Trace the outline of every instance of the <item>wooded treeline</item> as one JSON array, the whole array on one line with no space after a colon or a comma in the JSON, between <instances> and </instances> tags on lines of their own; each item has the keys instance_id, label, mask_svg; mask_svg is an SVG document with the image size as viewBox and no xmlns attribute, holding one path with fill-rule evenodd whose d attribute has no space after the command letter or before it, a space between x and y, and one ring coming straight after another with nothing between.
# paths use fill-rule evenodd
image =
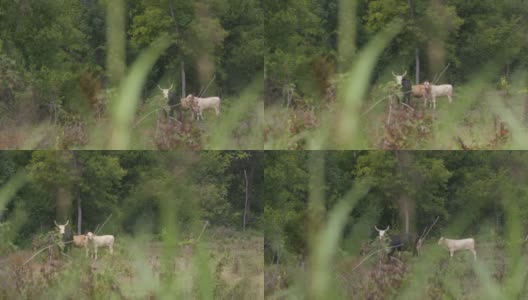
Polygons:
<instances>
[{"instance_id":1,"label":"wooded treeline","mask_svg":"<svg viewBox=\"0 0 528 300\"><path fill-rule=\"evenodd\" d=\"M265 262L276 262L279 256L284 263L296 262L295 257L308 255L308 241L328 217L327 213L359 181L368 179L369 192L357 202L348 218L340 248L351 255L358 255L361 244L375 237L374 225L384 228L389 225L391 233L406 232L421 234L438 216L439 220L429 235L428 240L441 235L459 237L481 235L493 240L505 233L508 221L505 215L514 216L523 222L517 239L525 236L528 229L528 153L511 151L483 151L473 152L437 151L408 152L404 151L342 151L314 152L266 152L265 181L264 199L265 203ZM316 156L321 156L324 161L324 169L316 169L314 173L323 172L324 178L320 187L313 187L313 174L310 170ZM314 206L313 196L317 198L322 207Z\"/></svg>"},{"instance_id":2,"label":"wooded treeline","mask_svg":"<svg viewBox=\"0 0 528 300\"><path fill-rule=\"evenodd\" d=\"M27 242L33 234L54 229L53 220L63 224L68 220L76 233L78 229L83 233L93 230L110 216L104 232L151 232L157 234L164 232L160 224L177 224L182 231L190 230L197 220L208 221L214 225L221 225L242 229L244 220L247 228L260 228L263 209L261 194L263 187L263 152L181 152L125 151L121 152L91 151L1 151L0 156L0 185L6 194L6 183L22 172L26 172L27 182L16 193L0 213L0 222L10 225L8 232L2 232L7 239L19 243ZM162 222L168 215L172 220Z\"/></svg>"},{"instance_id":3,"label":"wooded treeline","mask_svg":"<svg viewBox=\"0 0 528 300\"><path fill-rule=\"evenodd\" d=\"M374 71L373 81L381 77L389 79L391 70L400 74L407 70L411 81L431 80L449 64L448 68L439 83L449 82L457 86L484 72L489 72L494 83L499 82L501 75L510 80L513 73L526 69L528 62L528 42L524 29L528 24L528 6L524 0L493 1L439 0L361 0L357 1L323 0L312 1L302 0L283 1L279 0L264 1L265 12L266 58L266 104L281 103L287 96L285 91L295 92L297 100L309 105L319 104L326 95L337 73L348 72L358 53L377 33L399 21L403 27L380 56ZM493 64L491 68L487 68L489 63Z\"/></svg>"},{"instance_id":4,"label":"wooded treeline","mask_svg":"<svg viewBox=\"0 0 528 300\"><path fill-rule=\"evenodd\" d=\"M143 97L147 96L160 83L167 89L172 82L177 95L182 94L181 79L184 70L186 79L186 93L198 94L215 77L207 93L222 96L238 95L263 69L263 11L258 0L125 0L123 8L113 4L121 1L90 0L16 1L0 1L0 118L13 120L22 123L34 118L40 120L51 118L64 122L73 118L85 117L94 118L86 112L104 110L108 100L107 89L115 88L115 79L107 68L110 62L121 61L123 55L126 64L130 64L154 41L165 34L172 44L163 54L149 74ZM127 44L124 53L109 53L107 13L116 9L124 9L125 23L123 42ZM118 72L127 72L127 66L118 66Z\"/></svg>"}]
</instances>

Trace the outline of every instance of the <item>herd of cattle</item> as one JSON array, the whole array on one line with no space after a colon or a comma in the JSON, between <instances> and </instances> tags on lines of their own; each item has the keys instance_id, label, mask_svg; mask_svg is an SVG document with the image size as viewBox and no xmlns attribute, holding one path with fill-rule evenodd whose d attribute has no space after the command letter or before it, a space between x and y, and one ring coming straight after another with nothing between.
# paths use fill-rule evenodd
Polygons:
<instances>
[{"instance_id":1,"label":"herd of cattle","mask_svg":"<svg viewBox=\"0 0 528 300\"><path fill-rule=\"evenodd\" d=\"M61 242L59 245L63 251L67 251L70 247L72 243L76 247L81 248L85 248L86 252L86 257L90 256L88 251L93 250L93 257L96 261L97 259L98 248L105 247L109 249L110 254L113 254L113 247L115 239L113 235L96 235L90 231L85 235L73 235L71 228L66 226L69 224L69 219L65 224L61 225L54 221L55 224L58 229L61 236Z\"/></svg>"},{"instance_id":2,"label":"herd of cattle","mask_svg":"<svg viewBox=\"0 0 528 300\"><path fill-rule=\"evenodd\" d=\"M439 85L434 85L426 81L422 84L412 85L410 79L406 78L407 72L402 75L398 75L393 72L392 73L397 83L401 88L403 94L403 98L404 103L409 104L411 96L424 99L424 107L428 107L429 100L431 100L433 109L436 109L436 97L447 96L450 103L452 102L453 90L453 86L449 84Z\"/></svg>"},{"instance_id":3,"label":"herd of cattle","mask_svg":"<svg viewBox=\"0 0 528 300\"><path fill-rule=\"evenodd\" d=\"M218 97L214 97L202 98L194 96L190 94L185 98L180 99L180 103L182 108L187 109L191 109L192 117L193 121L195 113L197 120L203 120L203 111L207 109L214 109L217 116L220 114L220 109L221 99ZM178 101L176 93L170 92L173 87L172 83L169 89L164 89L158 85L158 87L162 92L164 97L167 101L170 108L170 115L173 116L175 109L178 104L177 101Z\"/></svg>"},{"instance_id":4,"label":"herd of cattle","mask_svg":"<svg viewBox=\"0 0 528 300\"><path fill-rule=\"evenodd\" d=\"M423 239L411 234L391 235L387 240L386 233L390 228L390 226L383 230L377 228L377 226L373 226L378 233L378 238L380 242L388 241L388 257L392 258L395 251L402 252L408 250L412 251L414 256L418 255L423 242ZM473 238L459 239L458 240L441 237L437 244L446 247L450 253L451 259L456 251L464 250L468 250L472 252L475 260L477 259L477 254L475 248L475 241ZM362 253L363 255L366 249L362 249Z\"/></svg>"}]
</instances>

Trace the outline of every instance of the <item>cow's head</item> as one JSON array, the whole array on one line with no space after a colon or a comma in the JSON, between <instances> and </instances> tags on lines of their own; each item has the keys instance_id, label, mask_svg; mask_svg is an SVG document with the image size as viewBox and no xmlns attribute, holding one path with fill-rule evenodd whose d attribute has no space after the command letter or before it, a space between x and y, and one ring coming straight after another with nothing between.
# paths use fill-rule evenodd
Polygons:
<instances>
[{"instance_id":1,"label":"cow's head","mask_svg":"<svg viewBox=\"0 0 528 300\"><path fill-rule=\"evenodd\" d=\"M64 234L65 233L65 229L68 224L69 224L69 220L67 220L67 222L63 225L57 224L57 223L55 220L54 222L58 229L60 233L60 234Z\"/></svg>"},{"instance_id":2,"label":"cow's head","mask_svg":"<svg viewBox=\"0 0 528 300\"><path fill-rule=\"evenodd\" d=\"M402 75L398 75L393 72L392 73L392 74L395 78L397 83L399 84L397 85L402 85L402 81L403 77L405 77L407 73L407 71L404 71L406 72Z\"/></svg>"},{"instance_id":3,"label":"cow's head","mask_svg":"<svg viewBox=\"0 0 528 300\"><path fill-rule=\"evenodd\" d=\"M427 95L430 95L431 93L432 85L429 83L431 82L425 81L423 85L424 85L424 88Z\"/></svg>"},{"instance_id":4,"label":"cow's head","mask_svg":"<svg viewBox=\"0 0 528 300\"><path fill-rule=\"evenodd\" d=\"M86 235L86 240L90 241L93 240L94 234L92 232L88 232Z\"/></svg>"},{"instance_id":5,"label":"cow's head","mask_svg":"<svg viewBox=\"0 0 528 300\"><path fill-rule=\"evenodd\" d=\"M376 225L375 224L375 228L378 232L379 234L379 238L381 241L384 237L386 232L390 229L390 225L384 230L382 230L378 229Z\"/></svg>"},{"instance_id":6,"label":"cow's head","mask_svg":"<svg viewBox=\"0 0 528 300\"><path fill-rule=\"evenodd\" d=\"M165 89L161 88L158 84L158 88L162 91L164 98L169 99L169 91L173 88L173 84L171 84L171 87L167 89Z\"/></svg>"},{"instance_id":7,"label":"cow's head","mask_svg":"<svg viewBox=\"0 0 528 300\"><path fill-rule=\"evenodd\" d=\"M438 242L438 245L442 245L442 244L445 239L444 237L441 237Z\"/></svg>"},{"instance_id":8,"label":"cow's head","mask_svg":"<svg viewBox=\"0 0 528 300\"><path fill-rule=\"evenodd\" d=\"M192 108L194 100L194 96L191 94L190 93L187 97L180 99L182 107L186 109Z\"/></svg>"}]
</instances>

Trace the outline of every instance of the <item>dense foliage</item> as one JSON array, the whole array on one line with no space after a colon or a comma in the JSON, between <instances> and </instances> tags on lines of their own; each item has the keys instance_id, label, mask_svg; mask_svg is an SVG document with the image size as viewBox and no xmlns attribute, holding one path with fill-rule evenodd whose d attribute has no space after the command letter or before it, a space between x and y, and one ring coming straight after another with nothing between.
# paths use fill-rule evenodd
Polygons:
<instances>
[{"instance_id":1,"label":"dense foliage","mask_svg":"<svg viewBox=\"0 0 528 300\"><path fill-rule=\"evenodd\" d=\"M522 1L461 1L457 0L441 1L420 0L404 1L356 1L356 5L337 0L322 0L314 1L296 0L288 1L272 0L264 2L266 17L265 26L266 30L267 104L280 101L282 87L291 84L295 85L297 94L305 96L306 100L321 101L335 72L348 70L351 61L359 49L363 48L375 34L396 20L403 20L403 27L385 50L377 62L373 78L389 78L391 69L400 74L407 70L414 82L416 51L418 51L420 82L426 79L432 80L449 62L449 69L441 80L459 85L465 82L474 74L482 70L483 63L498 60L503 68L501 72L497 72L493 79L498 82L502 73L508 77L515 71L526 68L528 61L528 45L522 29L527 25L524 17L528 12L528 6Z\"/></svg>"},{"instance_id":2,"label":"dense foliage","mask_svg":"<svg viewBox=\"0 0 528 300\"><path fill-rule=\"evenodd\" d=\"M528 5L523 1L510 0L506 1L411 0L405 1L382 0L368 1L323 0L311 1L300 0L284 1L265 1L265 61L266 149L297 149L330 150L383 149L389 150L412 149L525 149L526 124L528 124L528 101L526 69L528 65L528 41L522 29L527 27ZM400 87L393 88L394 79L392 72L404 74L414 85L428 81L434 84L451 84L454 88L452 103L447 103L447 97L439 97L436 111L426 106L420 97L412 97L408 106L399 105L402 95Z\"/></svg>"},{"instance_id":3,"label":"dense foliage","mask_svg":"<svg viewBox=\"0 0 528 300\"><path fill-rule=\"evenodd\" d=\"M371 299L492 299L497 298L520 299L526 294L527 273L518 271L526 269L528 213L526 184L528 157L525 152L455 152L451 151L409 152L362 151L332 152L313 151L309 152L266 152L265 181L265 243L264 252L266 268L265 283L266 295L271 298L285 295L292 298ZM385 228L390 225L388 234L391 238L401 234L421 236L437 217L438 221L420 245L418 257L406 252L389 259L390 247L378 238L374 226ZM446 249L436 243L440 236L455 239L474 238L478 260L468 251L457 251L451 260Z\"/></svg>"},{"instance_id":4,"label":"dense foliage","mask_svg":"<svg viewBox=\"0 0 528 300\"><path fill-rule=\"evenodd\" d=\"M488 228L498 233L503 232L505 223L504 215L510 201L509 196L514 194L520 206L519 212L524 228L528 228L526 202L527 185L525 181L528 156L525 152L461 152L441 151L421 152L347 151L343 152L319 152L325 159L324 182L320 189L325 193L322 201L324 208L323 218L327 217L326 213L353 187L354 183L371 177L371 185L368 193L357 204L347 220L342 248L349 253L359 253L360 241L376 236L373 226L383 227L390 225L393 232L412 232L420 234L439 215L439 221L431 235L436 236L447 233L443 228L462 214L466 225L456 234L475 234ZM265 227L267 248L265 254L266 260L270 262L274 256L298 255L304 253L310 233L306 229L311 220L309 202L314 188L310 186L310 164L314 164L308 152L266 152L265 180L266 188L264 193L266 226Z\"/></svg>"},{"instance_id":5,"label":"dense foliage","mask_svg":"<svg viewBox=\"0 0 528 300\"><path fill-rule=\"evenodd\" d=\"M104 0L72 1L55 0L42 2L9 0L0 2L0 130L1 148L28 147L27 136L21 128L43 124L59 125L48 142L36 148L77 148L93 143L91 127L109 118L110 105L125 77L131 72L133 64L154 43L161 38L168 44L166 48L148 71L144 85L134 87L140 89L141 104L151 101L150 106L139 109L142 117L155 108L163 107L167 101L161 97L158 84L166 88L172 85L178 101L182 93L207 96L219 96L224 100L223 111L228 111L232 107L244 107L242 102L253 102L245 92L263 71L263 13L259 1L217 0L108 1ZM196 131L189 137L188 129L177 126L178 135L165 132L165 142L157 140L141 147L168 149L197 147L180 145L180 140L201 139ZM235 116L239 117L251 109L245 109ZM135 101L126 99L130 106ZM244 149L255 148L246 144ZM155 120L157 114L148 117Z\"/></svg>"},{"instance_id":6,"label":"dense foliage","mask_svg":"<svg viewBox=\"0 0 528 300\"><path fill-rule=\"evenodd\" d=\"M29 242L34 234L54 229L53 220L64 224L68 219L75 232L93 231L111 215L104 231L133 233L139 230L143 232L162 233L160 225L167 212L167 207L172 208L171 221L184 231L190 230L195 220L208 220L211 224L242 228L245 220L247 228L260 228L263 206L260 197L263 181L261 169L263 162L262 152L204 152L200 153L172 152L114 152L52 151L18 152L5 151L0 153L0 186L14 178L15 173L26 172L28 179L23 188L17 192L0 213L0 220L12 225L6 236L19 245ZM246 206L246 183L248 192ZM243 212L247 206L246 217Z\"/></svg>"}]
</instances>

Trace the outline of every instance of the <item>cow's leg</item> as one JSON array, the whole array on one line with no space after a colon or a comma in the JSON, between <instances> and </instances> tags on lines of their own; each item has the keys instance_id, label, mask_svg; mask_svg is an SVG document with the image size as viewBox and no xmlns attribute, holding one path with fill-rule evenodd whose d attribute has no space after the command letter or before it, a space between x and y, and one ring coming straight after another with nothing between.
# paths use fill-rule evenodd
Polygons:
<instances>
[{"instance_id":1,"label":"cow's leg","mask_svg":"<svg viewBox=\"0 0 528 300\"><path fill-rule=\"evenodd\" d=\"M473 249L471 249L471 253L472 252L474 256L474 259L476 262L477 258L477 254L475 250Z\"/></svg>"},{"instance_id":2,"label":"cow's leg","mask_svg":"<svg viewBox=\"0 0 528 300\"><path fill-rule=\"evenodd\" d=\"M98 251L98 247L96 247L94 248L95 254L95 260L97 260L98 256L97 257Z\"/></svg>"},{"instance_id":3,"label":"cow's leg","mask_svg":"<svg viewBox=\"0 0 528 300\"><path fill-rule=\"evenodd\" d=\"M450 250L450 258L452 258L454 253L454 251L452 250Z\"/></svg>"},{"instance_id":4,"label":"cow's leg","mask_svg":"<svg viewBox=\"0 0 528 300\"><path fill-rule=\"evenodd\" d=\"M450 103L452 103L452 98L451 94L446 95L448 96L449 102Z\"/></svg>"},{"instance_id":5,"label":"cow's leg","mask_svg":"<svg viewBox=\"0 0 528 300\"><path fill-rule=\"evenodd\" d=\"M109 246L110 254L113 254L113 244Z\"/></svg>"}]
</instances>

